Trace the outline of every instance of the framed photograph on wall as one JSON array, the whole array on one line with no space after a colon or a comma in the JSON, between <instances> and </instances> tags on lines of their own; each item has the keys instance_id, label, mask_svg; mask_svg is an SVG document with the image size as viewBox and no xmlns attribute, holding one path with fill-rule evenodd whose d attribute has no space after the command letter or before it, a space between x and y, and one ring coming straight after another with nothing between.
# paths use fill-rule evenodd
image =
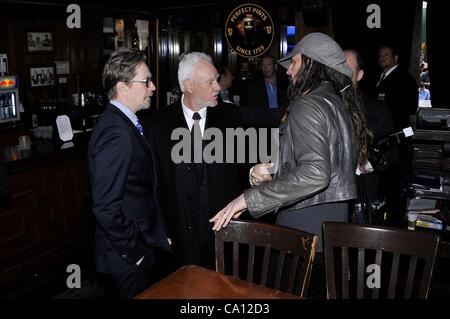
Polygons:
<instances>
[{"instance_id":1,"label":"framed photograph on wall","mask_svg":"<svg viewBox=\"0 0 450 319\"><path fill-rule=\"evenodd\" d=\"M55 69L54 65L43 65L39 66L30 66L29 69L30 84L31 88L44 87L50 87L55 85Z\"/></svg>"},{"instance_id":2,"label":"framed photograph on wall","mask_svg":"<svg viewBox=\"0 0 450 319\"><path fill-rule=\"evenodd\" d=\"M54 50L54 41L53 32L49 31L27 31L26 34L26 41L27 41L26 45L28 53L51 52Z\"/></svg>"}]
</instances>

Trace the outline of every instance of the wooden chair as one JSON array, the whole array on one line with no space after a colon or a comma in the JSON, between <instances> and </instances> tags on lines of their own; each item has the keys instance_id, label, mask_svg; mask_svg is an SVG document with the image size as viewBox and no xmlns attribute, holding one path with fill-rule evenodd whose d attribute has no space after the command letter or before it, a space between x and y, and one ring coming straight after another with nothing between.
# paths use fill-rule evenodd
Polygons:
<instances>
[{"instance_id":1,"label":"wooden chair","mask_svg":"<svg viewBox=\"0 0 450 319\"><path fill-rule=\"evenodd\" d=\"M215 242L217 272L226 273L226 268L230 263L225 262L232 258L232 276L237 277L268 287L298 295L303 298L306 294L317 245L317 236L291 228L254 221L231 221L226 228L216 233ZM246 272L246 276L239 276L241 272ZM228 248L232 248L232 254L230 254Z\"/></svg>"},{"instance_id":2,"label":"wooden chair","mask_svg":"<svg viewBox=\"0 0 450 319\"><path fill-rule=\"evenodd\" d=\"M385 298L389 299L400 298L409 299L413 298L426 299L428 295L435 261L439 243L439 236L432 233L409 231L397 228L330 222L324 222L323 227L325 262L328 299L344 299L355 298L360 299L367 298L370 293L372 299ZM376 266L367 267L371 264L379 265L380 285L375 284L373 275L377 275ZM336 283L340 284L340 291L336 289ZM340 276L335 276L339 271L340 266Z\"/></svg>"}]
</instances>

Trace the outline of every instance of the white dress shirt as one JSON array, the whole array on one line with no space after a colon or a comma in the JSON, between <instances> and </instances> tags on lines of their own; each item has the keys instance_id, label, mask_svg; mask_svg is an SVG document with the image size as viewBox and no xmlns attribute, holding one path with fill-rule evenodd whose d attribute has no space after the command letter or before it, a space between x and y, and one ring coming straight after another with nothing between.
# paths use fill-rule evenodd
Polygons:
<instances>
[{"instance_id":1,"label":"white dress shirt","mask_svg":"<svg viewBox=\"0 0 450 319\"><path fill-rule=\"evenodd\" d=\"M195 112L189 108L184 104L184 93L181 98L181 103L183 111L184 116L189 129L191 132L194 122L193 118L192 120L193 115ZM199 124L202 135L203 137L205 128L207 111L207 107L203 108L197 112L201 117Z\"/></svg>"},{"instance_id":2,"label":"white dress shirt","mask_svg":"<svg viewBox=\"0 0 450 319\"><path fill-rule=\"evenodd\" d=\"M381 73L380 78L376 86L377 88L382 81L383 80L398 67L398 64L394 66L387 71L386 72L382 72L382 75Z\"/></svg>"}]
</instances>

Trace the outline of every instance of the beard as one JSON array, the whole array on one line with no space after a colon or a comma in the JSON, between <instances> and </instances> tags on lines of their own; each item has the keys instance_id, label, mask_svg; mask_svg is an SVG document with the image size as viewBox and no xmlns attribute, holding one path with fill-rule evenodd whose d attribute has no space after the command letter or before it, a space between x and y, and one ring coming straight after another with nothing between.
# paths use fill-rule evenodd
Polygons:
<instances>
[{"instance_id":1,"label":"beard","mask_svg":"<svg viewBox=\"0 0 450 319\"><path fill-rule=\"evenodd\" d=\"M295 78L289 77L289 84L287 90L287 94L289 99L291 100L298 95L298 89L296 86L296 82L297 82Z\"/></svg>"}]
</instances>

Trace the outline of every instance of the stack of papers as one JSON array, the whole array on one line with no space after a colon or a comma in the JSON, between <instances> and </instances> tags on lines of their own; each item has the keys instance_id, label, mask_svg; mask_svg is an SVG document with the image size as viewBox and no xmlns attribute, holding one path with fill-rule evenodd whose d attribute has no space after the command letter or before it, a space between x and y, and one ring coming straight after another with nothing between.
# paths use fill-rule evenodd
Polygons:
<instances>
[{"instance_id":1,"label":"stack of papers","mask_svg":"<svg viewBox=\"0 0 450 319\"><path fill-rule=\"evenodd\" d=\"M434 214L440 211L436 206L436 200L432 199L420 198L414 198L409 201L407 209L418 214Z\"/></svg>"}]
</instances>

